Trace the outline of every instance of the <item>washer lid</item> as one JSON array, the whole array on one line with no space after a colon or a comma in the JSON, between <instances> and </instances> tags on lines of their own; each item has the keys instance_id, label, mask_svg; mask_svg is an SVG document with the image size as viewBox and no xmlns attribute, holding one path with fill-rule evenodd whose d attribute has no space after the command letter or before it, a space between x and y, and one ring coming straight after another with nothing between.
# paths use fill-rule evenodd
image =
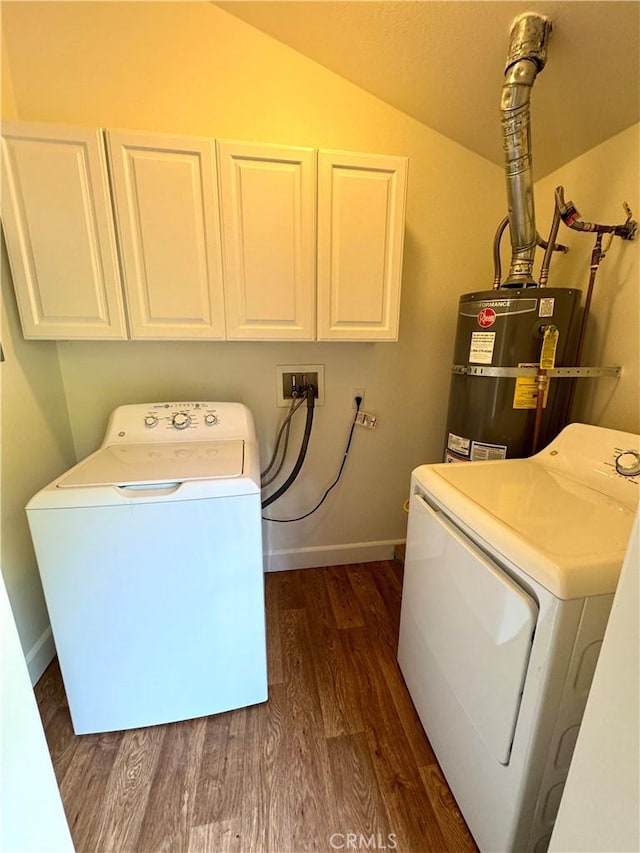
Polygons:
<instances>
[{"instance_id":1,"label":"washer lid","mask_svg":"<svg viewBox=\"0 0 640 853\"><path fill-rule=\"evenodd\" d=\"M95 487L109 485L124 486L156 485L191 481L241 477L243 473L244 457L244 443L241 439L215 442L182 442L109 445L95 452L73 468L56 483L59 488Z\"/></svg>"},{"instance_id":2,"label":"washer lid","mask_svg":"<svg viewBox=\"0 0 640 853\"><path fill-rule=\"evenodd\" d=\"M419 467L414 473L416 479L440 504L485 541L488 551L502 555L524 571L559 598L566 599L614 592L632 527L634 508L560 473L529 460L503 460L495 462L479 462L455 465L441 464Z\"/></svg>"}]
</instances>

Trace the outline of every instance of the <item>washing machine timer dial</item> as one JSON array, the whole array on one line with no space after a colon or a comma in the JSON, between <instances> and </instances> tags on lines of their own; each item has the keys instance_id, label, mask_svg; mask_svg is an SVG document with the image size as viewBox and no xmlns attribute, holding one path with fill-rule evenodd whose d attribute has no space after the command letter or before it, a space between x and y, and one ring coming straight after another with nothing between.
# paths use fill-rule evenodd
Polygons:
<instances>
[{"instance_id":1,"label":"washing machine timer dial","mask_svg":"<svg viewBox=\"0 0 640 853\"><path fill-rule=\"evenodd\" d=\"M615 463L616 471L621 475L629 477L640 475L640 452L631 449L621 452L616 458Z\"/></svg>"},{"instance_id":2,"label":"washing machine timer dial","mask_svg":"<svg viewBox=\"0 0 640 853\"><path fill-rule=\"evenodd\" d=\"M184 412L178 412L173 415L172 422L173 427L180 430L185 429L189 426L191 422L191 418L189 414Z\"/></svg>"}]
</instances>

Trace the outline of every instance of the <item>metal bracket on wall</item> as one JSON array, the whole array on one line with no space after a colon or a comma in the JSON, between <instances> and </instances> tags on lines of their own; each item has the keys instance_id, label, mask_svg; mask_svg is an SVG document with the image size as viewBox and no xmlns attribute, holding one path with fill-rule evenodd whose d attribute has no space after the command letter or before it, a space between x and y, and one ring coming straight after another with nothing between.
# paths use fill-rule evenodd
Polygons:
<instances>
[{"instance_id":1,"label":"metal bracket on wall","mask_svg":"<svg viewBox=\"0 0 640 853\"><path fill-rule=\"evenodd\" d=\"M525 377L536 378L539 372L538 367L501 367L453 365L452 370L453 374L476 376L483 376L497 378L516 378ZM556 378L590 378L608 376L619 378L622 374L622 367L558 367L544 371L546 376Z\"/></svg>"}]
</instances>

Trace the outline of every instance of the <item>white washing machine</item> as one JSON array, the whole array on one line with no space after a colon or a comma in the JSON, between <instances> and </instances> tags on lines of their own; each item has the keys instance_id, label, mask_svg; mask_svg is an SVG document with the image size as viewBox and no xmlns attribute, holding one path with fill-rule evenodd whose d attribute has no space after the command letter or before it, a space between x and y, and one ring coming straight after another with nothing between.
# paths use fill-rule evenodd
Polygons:
<instances>
[{"instance_id":1,"label":"white washing machine","mask_svg":"<svg viewBox=\"0 0 640 853\"><path fill-rule=\"evenodd\" d=\"M246 407L238 403L180 402L121 406L112 413L102 447L35 495L26 508L73 724L76 734L135 728L213 714L267 700L267 679L262 555L259 457L252 416Z\"/></svg>"},{"instance_id":2,"label":"white washing machine","mask_svg":"<svg viewBox=\"0 0 640 853\"><path fill-rule=\"evenodd\" d=\"M638 503L640 472L639 439L637 435L572 423L542 452L529 459L421 466L413 471L398 655L399 664L426 733L473 836L482 851L543 851L547 849Z\"/></svg>"}]
</instances>

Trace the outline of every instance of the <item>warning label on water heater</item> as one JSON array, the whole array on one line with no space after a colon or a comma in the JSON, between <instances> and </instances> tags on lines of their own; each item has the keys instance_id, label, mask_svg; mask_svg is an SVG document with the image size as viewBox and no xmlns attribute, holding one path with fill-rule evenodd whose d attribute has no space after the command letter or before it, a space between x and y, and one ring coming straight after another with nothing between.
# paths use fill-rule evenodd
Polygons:
<instances>
[{"instance_id":1,"label":"warning label on water heater","mask_svg":"<svg viewBox=\"0 0 640 853\"><path fill-rule=\"evenodd\" d=\"M471 442L469 438L459 436L453 433L448 433L447 449L464 456L469 456L470 446Z\"/></svg>"},{"instance_id":2,"label":"warning label on water heater","mask_svg":"<svg viewBox=\"0 0 640 853\"><path fill-rule=\"evenodd\" d=\"M555 298L541 298L539 304L539 308L538 317L552 317L554 313Z\"/></svg>"},{"instance_id":3,"label":"warning label on water heater","mask_svg":"<svg viewBox=\"0 0 640 853\"><path fill-rule=\"evenodd\" d=\"M485 364L490 365L492 361L495 344L496 332L472 332L469 356L469 363L474 364Z\"/></svg>"}]
</instances>

